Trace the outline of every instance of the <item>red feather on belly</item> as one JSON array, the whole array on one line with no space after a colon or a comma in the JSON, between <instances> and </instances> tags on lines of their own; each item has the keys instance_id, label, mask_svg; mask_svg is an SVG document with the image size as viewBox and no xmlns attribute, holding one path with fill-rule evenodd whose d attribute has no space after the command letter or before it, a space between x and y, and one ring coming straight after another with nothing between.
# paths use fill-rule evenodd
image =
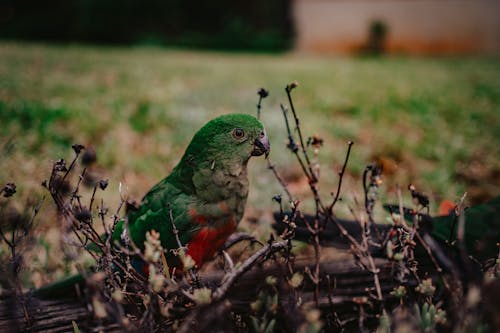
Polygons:
<instances>
[{"instance_id":1,"label":"red feather on belly","mask_svg":"<svg viewBox=\"0 0 500 333\"><path fill-rule=\"evenodd\" d=\"M207 261L213 258L216 252L220 250L229 236L236 230L236 224L233 217L229 222L219 227L206 226L196 233L188 244L187 254L190 255L198 267L200 267Z\"/></svg>"}]
</instances>

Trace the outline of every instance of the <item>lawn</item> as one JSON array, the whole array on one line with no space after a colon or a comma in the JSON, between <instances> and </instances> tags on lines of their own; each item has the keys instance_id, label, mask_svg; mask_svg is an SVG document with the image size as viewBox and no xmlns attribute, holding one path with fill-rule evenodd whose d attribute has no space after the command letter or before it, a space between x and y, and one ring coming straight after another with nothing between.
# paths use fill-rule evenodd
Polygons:
<instances>
[{"instance_id":1,"label":"lawn","mask_svg":"<svg viewBox=\"0 0 500 333\"><path fill-rule=\"evenodd\" d=\"M45 193L40 183L49 175L51 163L58 158L72 158L71 143L78 143L93 147L97 153L97 163L91 170L96 178L110 178L110 187L102 196L112 208L119 202L119 183L129 197L139 200L146 191L174 167L194 132L209 119L221 114L233 112L256 113L257 89L264 86L271 94L264 100L262 116L272 143L271 158L290 183L298 198L303 198L307 192L292 156L286 149L286 132L279 104L286 103L285 85L295 79L301 84L293 93L305 135L319 134L325 142L319 156L321 167L321 192L327 197L336 187L348 140L354 141L343 193L344 209L362 194L360 178L365 166L376 159L386 167L382 198L394 201L396 186L406 187L410 182L431 196L431 211L436 212L440 199L456 200L467 190L472 203L498 194L500 179L500 58L456 57L451 58L377 57L323 57L288 54L265 55L259 54L200 52L143 47L129 48L78 46L53 46L4 42L0 44L0 169L0 184L15 182L18 187L16 209L20 209ZM251 163L250 215L261 217L275 207L270 198L281 189L261 158ZM51 205L47 199L39 221L43 229L52 224Z\"/></svg>"}]
</instances>

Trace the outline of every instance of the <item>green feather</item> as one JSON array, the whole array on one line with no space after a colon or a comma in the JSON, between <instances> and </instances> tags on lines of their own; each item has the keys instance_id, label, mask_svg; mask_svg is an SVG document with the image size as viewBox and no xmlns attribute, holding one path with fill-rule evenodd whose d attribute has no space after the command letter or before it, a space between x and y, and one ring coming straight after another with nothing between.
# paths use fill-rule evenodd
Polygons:
<instances>
[{"instance_id":1,"label":"green feather","mask_svg":"<svg viewBox=\"0 0 500 333\"><path fill-rule=\"evenodd\" d=\"M248 191L248 183L246 173L246 165L248 160L252 155L254 141L260 137L264 130L263 125L254 117L242 114L232 114L219 117L210 121L195 134L179 163L173 170L171 174L156 185L145 195L138 211L132 212L128 215L129 234L134 242L138 247L143 248L146 232L154 229L160 233L162 246L167 249L173 249L178 248L170 218L170 208L182 244L187 245L194 233L201 227L193 223L188 211L192 209L211 220L214 226L220 218L227 214L219 208L219 203L224 202L229 206L231 212L236 213L238 222L242 215ZM115 241L120 239L124 226L123 221L117 228L113 236ZM233 131L237 128L243 129L245 137L240 139L234 138Z\"/></svg>"},{"instance_id":2,"label":"green feather","mask_svg":"<svg viewBox=\"0 0 500 333\"><path fill-rule=\"evenodd\" d=\"M465 220L465 229L464 240L468 253L481 260L494 257L498 254L498 249L497 244L500 240L500 195L483 204L474 206L466 209L464 214ZM432 222L432 236L440 241L457 240L458 218L452 214L447 216L441 216L433 217Z\"/></svg>"},{"instance_id":3,"label":"green feather","mask_svg":"<svg viewBox=\"0 0 500 333\"><path fill-rule=\"evenodd\" d=\"M76 294L76 286L84 284L84 279L81 274L77 274L63 279L47 285L35 290L33 294L37 297L44 299L58 298L71 296Z\"/></svg>"},{"instance_id":4,"label":"green feather","mask_svg":"<svg viewBox=\"0 0 500 333\"><path fill-rule=\"evenodd\" d=\"M468 253L481 260L495 257L498 253L497 243L500 239L500 196L498 196L483 204L470 207L466 209L464 213L465 223L465 230L464 239L466 247ZM457 238L458 217L453 214L442 216L431 217L423 214L420 218L430 222L431 234L437 241L453 243ZM404 216L406 220L412 224L414 216L411 209L404 208ZM383 205L386 210L397 213L400 208L396 205Z\"/></svg>"}]
</instances>

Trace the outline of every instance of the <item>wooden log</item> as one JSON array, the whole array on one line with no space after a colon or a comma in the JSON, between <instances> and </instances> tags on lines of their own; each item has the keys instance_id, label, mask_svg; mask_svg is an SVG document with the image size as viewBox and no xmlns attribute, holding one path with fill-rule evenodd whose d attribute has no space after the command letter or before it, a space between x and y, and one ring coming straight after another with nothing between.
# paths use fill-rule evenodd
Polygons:
<instances>
[{"instance_id":1,"label":"wooden log","mask_svg":"<svg viewBox=\"0 0 500 333\"><path fill-rule=\"evenodd\" d=\"M25 331L40 332L74 332L72 322L76 323L82 332L100 331L105 332L120 332L120 327L111 320L103 321L96 320L84 300L77 297L71 297L54 300L44 300L33 297L28 293L21 295L5 295L0 298L0 332L21 332ZM319 302L321 308L326 308L333 305L340 309L351 309L360 297L370 298L370 292L373 288L373 277L371 273L358 267L351 259L347 261L332 261L321 264L322 279L320 285L321 291ZM227 297L232 306L232 311L248 312L250 303L254 301L267 276L272 275L278 278L278 283L281 287L280 302L289 302L286 292L290 293L290 288L283 279L283 273L286 269L283 264L270 263L259 267L255 267L244 275L228 292ZM376 264L380 271L379 276L383 293L386 298L396 285L391 276L390 263L384 260L377 260ZM214 287L218 285L223 276L223 272L212 272L201 276L202 283ZM313 301L313 285L304 278L304 283L299 291L303 301ZM305 267L311 265L311 260L303 259L297 259L295 265L295 271L304 271ZM335 283L335 288L330 286L332 294L328 298L327 273Z\"/></svg>"}]
</instances>

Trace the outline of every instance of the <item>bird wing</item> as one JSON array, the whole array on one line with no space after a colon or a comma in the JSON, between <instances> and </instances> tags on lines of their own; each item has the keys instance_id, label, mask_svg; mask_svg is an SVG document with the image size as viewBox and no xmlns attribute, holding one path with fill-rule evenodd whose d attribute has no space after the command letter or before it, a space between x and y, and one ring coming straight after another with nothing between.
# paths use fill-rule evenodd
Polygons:
<instances>
[{"instance_id":1,"label":"bird wing","mask_svg":"<svg viewBox=\"0 0 500 333\"><path fill-rule=\"evenodd\" d=\"M160 235L162 245L165 249L170 250L180 248L174 232L173 223L178 231L179 240L183 246L187 244L198 227L191 222L188 213L188 208L191 203L195 201L195 198L179 189L175 186L166 178L151 189L144 197L138 210L129 212L126 223L128 224L129 234L137 247L143 250L147 232L153 230L157 231ZM114 235L114 240L120 239L125 225L125 220L117 226Z\"/></svg>"}]
</instances>

